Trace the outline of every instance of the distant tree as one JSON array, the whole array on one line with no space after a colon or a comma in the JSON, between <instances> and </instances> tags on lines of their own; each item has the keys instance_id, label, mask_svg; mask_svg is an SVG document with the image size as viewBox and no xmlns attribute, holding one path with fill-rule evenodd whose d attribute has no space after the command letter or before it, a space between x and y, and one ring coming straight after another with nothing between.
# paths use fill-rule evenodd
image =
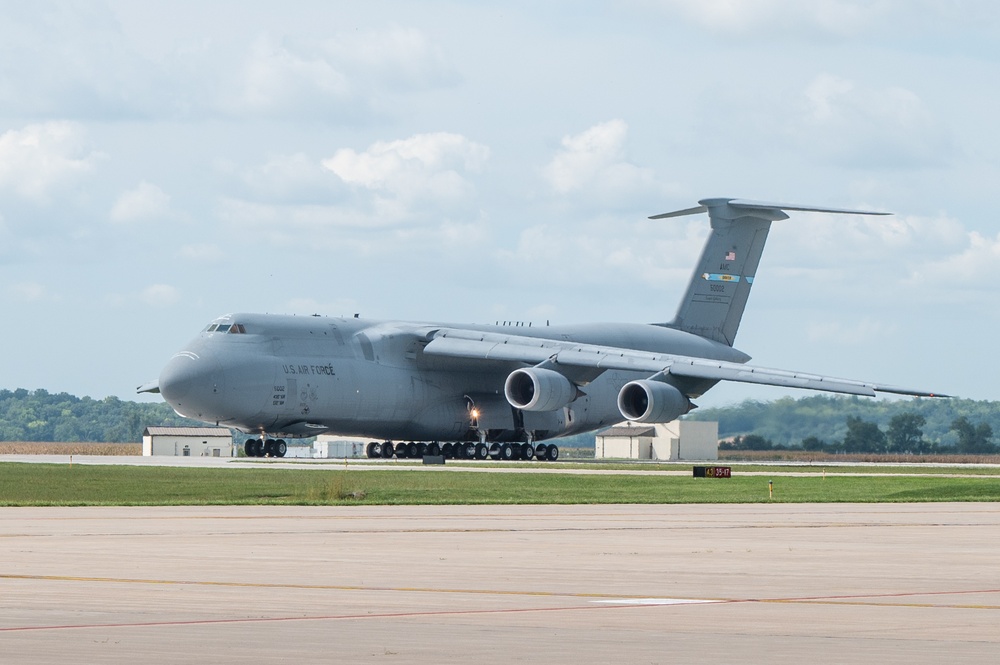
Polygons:
<instances>
[{"instance_id":1,"label":"distant tree","mask_svg":"<svg viewBox=\"0 0 1000 665\"><path fill-rule=\"evenodd\" d=\"M888 452L897 453L918 453L923 451L923 433L922 428L926 422L924 416L913 413L904 413L893 416L890 421L887 434L888 444Z\"/></svg>"},{"instance_id":2,"label":"distant tree","mask_svg":"<svg viewBox=\"0 0 1000 665\"><path fill-rule=\"evenodd\" d=\"M987 423L981 423L974 427L967 417L961 416L952 422L951 430L957 433L959 440L956 448L957 452L965 454L987 454L996 452L997 447L990 442L993 436L992 427Z\"/></svg>"},{"instance_id":3,"label":"distant tree","mask_svg":"<svg viewBox=\"0 0 1000 665\"><path fill-rule=\"evenodd\" d=\"M803 439L801 443L803 450L810 451L821 451L826 447L826 443L821 439L815 436L810 436Z\"/></svg>"},{"instance_id":4,"label":"distant tree","mask_svg":"<svg viewBox=\"0 0 1000 665\"><path fill-rule=\"evenodd\" d=\"M846 452L862 452L881 453L887 450L887 439L885 434L876 423L865 421L858 417L848 416L846 420L847 426L847 432L843 441L843 446Z\"/></svg>"},{"instance_id":5,"label":"distant tree","mask_svg":"<svg viewBox=\"0 0 1000 665\"><path fill-rule=\"evenodd\" d=\"M736 450L772 450L774 446L772 442L764 437L754 434L747 434L749 435L738 436L734 438L730 448Z\"/></svg>"}]
</instances>

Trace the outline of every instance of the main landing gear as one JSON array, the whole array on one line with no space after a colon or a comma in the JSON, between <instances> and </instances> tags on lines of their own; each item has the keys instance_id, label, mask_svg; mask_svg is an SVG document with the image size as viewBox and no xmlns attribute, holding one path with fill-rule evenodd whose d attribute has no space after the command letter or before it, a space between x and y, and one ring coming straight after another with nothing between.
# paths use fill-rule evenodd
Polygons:
<instances>
[{"instance_id":1,"label":"main landing gear","mask_svg":"<svg viewBox=\"0 0 1000 665\"><path fill-rule=\"evenodd\" d=\"M490 459L504 461L526 460L555 461L559 456L559 449L555 444L501 443L450 442L442 444L435 442L378 442L373 441L366 446L366 456L370 459L382 458L419 459L426 455L443 455L446 459L469 460L483 460Z\"/></svg>"},{"instance_id":2,"label":"main landing gear","mask_svg":"<svg viewBox=\"0 0 1000 665\"><path fill-rule=\"evenodd\" d=\"M281 439L248 439L244 444L244 450L247 457L284 457L287 451L287 445L285 441Z\"/></svg>"}]
</instances>

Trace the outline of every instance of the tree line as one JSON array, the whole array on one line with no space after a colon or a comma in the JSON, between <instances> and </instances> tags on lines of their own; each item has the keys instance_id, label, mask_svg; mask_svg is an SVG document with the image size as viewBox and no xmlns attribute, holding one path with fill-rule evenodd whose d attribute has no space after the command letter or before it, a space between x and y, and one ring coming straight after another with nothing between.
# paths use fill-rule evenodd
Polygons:
<instances>
[{"instance_id":1,"label":"tree line","mask_svg":"<svg viewBox=\"0 0 1000 665\"><path fill-rule=\"evenodd\" d=\"M948 452L987 453L996 449L995 433L1000 433L1000 402L953 399L918 399L896 400L816 395L798 399L784 398L769 402L748 400L733 406L699 409L686 418L718 421L720 438L740 441L733 445L853 452ZM146 426L198 426L204 424L180 417L165 402L141 403L110 397L95 399L43 390L4 389L0 391L0 441L81 442L139 442ZM568 445L594 446L593 433L576 436Z\"/></svg>"},{"instance_id":2,"label":"tree line","mask_svg":"<svg viewBox=\"0 0 1000 665\"><path fill-rule=\"evenodd\" d=\"M873 447L906 447L914 450L945 452L955 450L960 446L979 445L972 442L992 441L993 433L1000 433L1000 402L933 398L901 399L877 399L849 396L811 395L797 399L788 397L768 402L749 400L733 406L698 409L685 417L695 420L719 421L719 438L732 439L736 437L757 436L771 442L774 447L793 448L819 446L855 446L860 440ZM913 438L917 429L921 433L917 439ZM882 431L885 441L875 432Z\"/></svg>"},{"instance_id":3,"label":"tree line","mask_svg":"<svg viewBox=\"0 0 1000 665\"><path fill-rule=\"evenodd\" d=\"M0 441L77 442L141 442L143 429L148 426L203 426L204 424L179 417L167 403L141 403L121 400L112 396L96 400L89 397L80 398L64 392L53 394L43 389L30 391L25 389L7 390L0 391Z\"/></svg>"},{"instance_id":4,"label":"tree line","mask_svg":"<svg viewBox=\"0 0 1000 665\"><path fill-rule=\"evenodd\" d=\"M883 431L877 423L854 416L846 416L846 435L839 441L825 441L813 435L802 440L800 446L789 446L775 445L773 441L757 434L738 435L719 445L722 450L769 450L799 448L809 451L840 453L912 454L994 454L1000 452L1000 447L993 442L994 432L989 423L983 422L974 425L966 416L960 416L951 423L950 432L954 433L957 440L955 445L944 445L925 439L923 429L926 422L924 416L914 413L902 413L891 417L887 430Z\"/></svg>"}]
</instances>

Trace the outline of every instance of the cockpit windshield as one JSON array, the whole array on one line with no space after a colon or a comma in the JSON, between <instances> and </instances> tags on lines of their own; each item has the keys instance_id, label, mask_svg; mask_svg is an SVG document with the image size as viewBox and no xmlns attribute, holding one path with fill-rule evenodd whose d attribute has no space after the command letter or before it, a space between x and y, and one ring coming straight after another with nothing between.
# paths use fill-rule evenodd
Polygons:
<instances>
[{"instance_id":1,"label":"cockpit windshield","mask_svg":"<svg viewBox=\"0 0 1000 665\"><path fill-rule=\"evenodd\" d=\"M212 323L205 328L203 332L213 333L213 332L233 334L246 334L246 330L244 324L236 323L223 322L221 323Z\"/></svg>"}]
</instances>

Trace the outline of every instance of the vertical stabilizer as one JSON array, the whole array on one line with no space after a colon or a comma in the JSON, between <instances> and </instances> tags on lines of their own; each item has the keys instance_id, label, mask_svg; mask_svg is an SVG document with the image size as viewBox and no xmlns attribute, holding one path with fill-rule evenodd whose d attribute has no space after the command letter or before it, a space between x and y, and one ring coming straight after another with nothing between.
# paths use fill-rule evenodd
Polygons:
<instances>
[{"instance_id":1,"label":"vertical stabilizer","mask_svg":"<svg viewBox=\"0 0 1000 665\"><path fill-rule=\"evenodd\" d=\"M790 210L858 214L888 214L876 212L760 202L737 199L718 198L701 200L698 207L650 217L656 219L708 212L712 230L674 319L661 325L685 331L732 346L745 308L767 237L771 222L789 218L783 210Z\"/></svg>"}]
</instances>

